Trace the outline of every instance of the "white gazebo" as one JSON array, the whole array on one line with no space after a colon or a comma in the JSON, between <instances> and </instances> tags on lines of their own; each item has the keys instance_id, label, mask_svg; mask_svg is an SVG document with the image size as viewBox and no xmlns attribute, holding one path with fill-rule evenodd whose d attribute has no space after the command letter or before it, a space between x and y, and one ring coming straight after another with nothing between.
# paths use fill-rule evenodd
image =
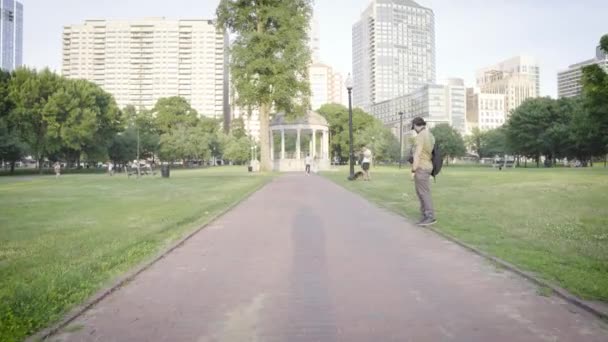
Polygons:
<instances>
[{"instance_id":1,"label":"white gazebo","mask_svg":"<svg viewBox=\"0 0 608 342\"><path fill-rule=\"evenodd\" d=\"M325 118L313 111L309 111L305 116L293 118L288 118L282 113L275 114L270 124L270 152L274 171L287 172L304 171L305 167L305 159L308 153L314 159L313 170L319 170L323 171L331 169L329 145L329 126ZM295 134L295 146L289 146L290 148L286 149L286 135ZM279 149L275 148L275 136L280 134L280 144ZM309 140L308 146L302 146L302 139Z\"/></svg>"}]
</instances>

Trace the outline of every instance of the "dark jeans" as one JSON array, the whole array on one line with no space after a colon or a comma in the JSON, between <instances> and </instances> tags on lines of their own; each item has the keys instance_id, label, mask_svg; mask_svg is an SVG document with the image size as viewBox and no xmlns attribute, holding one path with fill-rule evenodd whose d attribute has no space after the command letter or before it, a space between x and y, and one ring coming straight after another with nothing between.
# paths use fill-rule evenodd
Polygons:
<instances>
[{"instance_id":1,"label":"dark jeans","mask_svg":"<svg viewBox=\"0 0 608 342\"><path fill-rule=\"evenodd\" d=\"M308 175L310 172L311 167L310 165L306 165L305 171Z\"/></svg>"},{"instance_id":2,"label":"dark jeans","mask_svg":"<svg viewBox=\"0 0 608 342\"><path fill-rule=\"evenodd\" d=\"M420 208L423 218L435 218L432 200L430 187L430 183L431 171L429 171L418 169L415 173L415 186L416 192L420 202Z\"/></svg>"}]
</instances>

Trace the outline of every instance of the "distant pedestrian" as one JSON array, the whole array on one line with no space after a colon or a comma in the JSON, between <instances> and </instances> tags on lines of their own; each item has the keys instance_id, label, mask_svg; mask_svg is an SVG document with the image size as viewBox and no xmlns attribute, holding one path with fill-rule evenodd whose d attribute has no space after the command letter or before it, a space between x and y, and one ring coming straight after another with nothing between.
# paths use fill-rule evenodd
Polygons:
<instances>
[{"instance_id":1,"label":"distant pedestrian","mask_svg":"<svg viewBox=\"0 0 608 342\"><path fill-rule=\"evenodd\" d=\"M55 162L54 165L54 171L57 179L58 178L60 177L61 168L61 164L59 162Z\"/></svg>"},{"instance_id":2,"label":"distant pedestrian","mask_svg":"<svg viewBox=\"0 0 608 342\"><path fill-rule=\"evenodd\" d=\"M430 179L433 168L432 155L435 142L435 138L427 128L424 119L420 117L416 117L412 122L412 130L415 130L417 134L415 141L415 147L413 155L413 160L411 176L414 181L416 192L420 202L422 217L418 224L421 226L428 226L436 223L430 188Z\"/></svg>"},{"instance_id":3,"label":"distant pedestrian","mask_svg":"<svg viewBox=\"0 0 608 342\"><path fill-rule=\"evenodd\" d=\"M110 176L113 176L114 172L114 166L112 162L110 162L112 161L108 162L108 172Z\"/></svg>"},{"instance_id":4,"label":"distant pedestrian","mask_svg":"<svg viewBox=\"0 0 608 342\"><path fill-rule=\"evenodd\" d=\"M370 181L370 168L373 156L371 150L367 147L366 146L363 150L362 168L364 173L364 180L369 181Z\"/></svg>"},{"instance_id":5,"label":"distant pedestrian","mask_svg":"<svg viewBox=\"0 0 608 342\"><path fill-rule=\"evenodd\" d=\"M310 175L312 163L313 161L312 156L311 158L310 154L307 154L306 158L305 159L305 173L308 177Z\"/></svg>"}]
</instances>

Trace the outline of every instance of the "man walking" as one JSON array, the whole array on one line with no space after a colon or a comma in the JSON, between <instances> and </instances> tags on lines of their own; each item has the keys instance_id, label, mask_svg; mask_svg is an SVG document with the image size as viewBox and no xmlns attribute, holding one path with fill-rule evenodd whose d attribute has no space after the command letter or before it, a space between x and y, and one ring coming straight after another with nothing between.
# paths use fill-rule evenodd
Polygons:
<instances>
[{"instance_id":1,"label":"man walking","mask_svg":"<svg viewBox=\"0 0 608 342\"><path fill-rule=\"evenodd\" d=\"M306 157L305 160L305 173L308 177L310 175L312 162L312 157L308 153Z\"/></svg>"},{"instance_id":2,"label":"man walking","mask_svg":"<svg viewBox=\"0 0 608 342\"><path fill-rule=\"evenodd\" d=\"M435 138L427 128L424 119L420 117L415 117L412 122L412 129L416 131L417 135L415 141L415 147L413 155L413 160L411 176L414 181L416 192L420 202L421 208L422 218L418 225L423 226L429 226L436 223L430 189L430 179L433 168L432 157L432 153L435 142Z\"/></svg>"},{"instance_id":3,"label":"man walking","mask_svg":"<svg viewBox=\"0 0 608 342\"><path fill-rule=\"evenodd\" d=\"M60 177L61 169L61 164L59 162L55 162L54 165L54 171L57 179L58 178Z\"/></svg>"}]
</instances>

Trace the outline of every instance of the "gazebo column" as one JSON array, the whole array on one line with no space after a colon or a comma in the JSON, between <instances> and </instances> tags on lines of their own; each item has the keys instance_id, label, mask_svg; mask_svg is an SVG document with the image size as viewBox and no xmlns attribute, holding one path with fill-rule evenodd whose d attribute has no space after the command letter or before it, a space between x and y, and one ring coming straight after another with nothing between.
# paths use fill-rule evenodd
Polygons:
<instances>
[{"instance_id":1,"label":"gazebo column","mask_svg":"<svg viewBox=\"0 0 608 342\"><path fill-rule=\"evenodd\" d=\"M285 130L283 129L281 129L281 160L284 160L285 158Z\"/></svg>"},{"instance_id":2,"label":"gazebo column","mask_svg":"<svg viewBox=\"0 0 608 342\"><path fill-rule=\"evenodd\" d=\"M272 160L276 159L274 157L274 131L271 127L270 132L270 159Z\"/></svg>"},{"instance_id":3,"label":"gazebo column","mask_svg":"<svg viewBox=\"0 0 608 342\"><path fill-rule=\"evenodd\" d=\"M328 158L329 160L329 135L327 130L323 130L323 159L327 160Z\"/></svg>"},{"instance_id":4,"label":"gazebo column","mask_svg":"<svg viewBox=\"0 0 608 342\"><path fill-rule=\"evenodd\" d=\"M296 158L297 160L301 159L301 129L299 128L297 129L296 148Z\"/></svg>"},{"instance_id":5,"label":"gazebo column","mask_svg":"<svg viewBox=\"0 0 608 342\"><path fill-rule=\"evenodd\" d=\"M316 158L317 151L316 148L316 131L314 128L312 131L312 151L311 156L313 159Z\"/></svg>"}]
</instances>

